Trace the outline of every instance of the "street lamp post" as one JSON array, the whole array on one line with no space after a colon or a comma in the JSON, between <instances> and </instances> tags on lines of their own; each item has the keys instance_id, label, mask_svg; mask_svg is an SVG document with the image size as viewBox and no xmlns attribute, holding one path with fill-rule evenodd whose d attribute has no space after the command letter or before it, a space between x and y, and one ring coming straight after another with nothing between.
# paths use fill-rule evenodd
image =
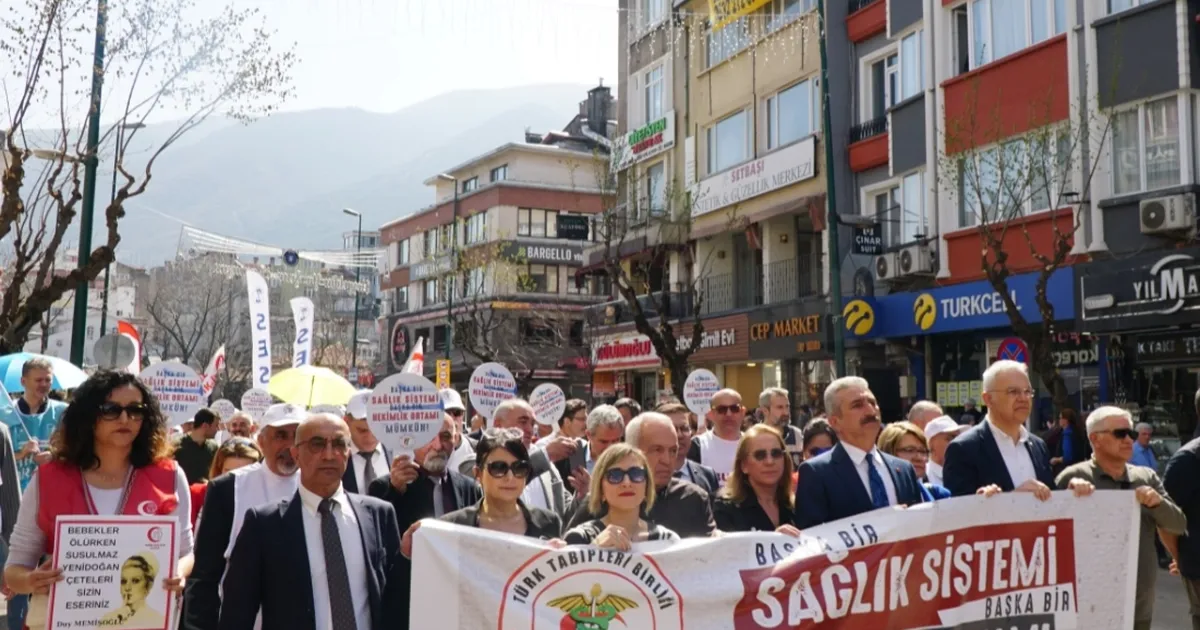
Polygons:
<instances>
[{"instance_id":1,"label":"street lamp post","mask_svg":"<svg viewBox=\"0 0 1200 630\"><path fill-rule=\"evenodd\" d=\"M452 183L454 190L452 211L451 250L450 255L451 273L449 277L453 280L457 269L457 237L458 231L457 220L459 213L459 186L457 177L446 174L438 174L438 179ZM455 288L452 281L447 292L447 332L444 350L444 358L450 361L454 334L454 323L452 314Z\"/></svg>"},{"instance_id":2,"label":"street lamp post","mask_svg":"<svg viewBox=\"0 0 1200 630\"><path fill-rule=\"evenodd\" d=\"M351 369L355 371L355 379L357 382L357 359L358 337L358 329L360 294L358 287L356 286L355 291L355 303L353 319L352 346L352 352ZM356 253L361 253L361 241L362 217L361 213L349 208L343 208L342 212L347 215L357 218L357 227L355 235L356 241ZM355 278L356 284L360 281L361 275L361 267L356 255L355 266Z\"/></svg>"},{"instance_id":3,"label":"street lamp post","mask_svg":"<svg viewBox=\"0 0 1200 630\"><path fill-rule=\"evenodd\" d=\"M114 161L110 201L110 205L114 202L117 188L118 163L121 157L125 130L139 129L146 126L142 123L138 122L127 124L119 124L117 128L116 149ZM106 335L110 284L111 262L105 267L102 301L102 306L100 328L100 336Z\"/></svg>"}]
</instances>

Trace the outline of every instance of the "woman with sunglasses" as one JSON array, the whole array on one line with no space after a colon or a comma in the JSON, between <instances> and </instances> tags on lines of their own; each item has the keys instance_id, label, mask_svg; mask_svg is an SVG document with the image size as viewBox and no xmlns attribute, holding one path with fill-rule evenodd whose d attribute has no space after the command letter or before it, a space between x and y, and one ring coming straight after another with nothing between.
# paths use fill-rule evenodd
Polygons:
<instances>
[{"instance_id":1,"label":"woman with sunglasses","mask_svg":"<svg viewBox=\"0 0 1200 630\"><path fill-rule=\"evenodd\" d=\"M787 452L783 436L777 429L760 423L746 431L738 444L732 473L713 504L713 513L718 529L723 532L776 531L798 537L800 533L795 524L792 475L793 463Z\"/></svg>"},{"instance_id":2,"label":"woman with sunglasses","mask_svg":"<svg viewBox=\"0 0 1200 630\"><path fill-rule=\"evenodd\" d=\"M9 588L19 594L34 594L26 624L31 629L45 627L48 588L63 579L62 572L42 557L53 554L55 521L61 515L174 515L179 519L176 574L162 580L165 589L179 593L192 565L192 539L190 495L186 477L171 456L165 420L154 395L134 375L101 371L84 382L77 390L50 442L55 459L41 466L25 492L12 535L4 580Z\"/></svg>"},{"instance_id":3,"label":"woman with sunglasses","mask_svg":"<svg viewBox=\"0 0 1200 630\"><path fill-rule=\"evenodd\" d=\"M552 511L525 505L520 498L525 489L531 471L528 452L519 431L511 429L489 429L483 433L475 448L475 476L482 489L482 498L477 504L443 515L440 520L459 525L548 540L555 547L565 544L560 539L562 525L560 517ZM422 523L418 520L403 534L401 550L405 557L411 557L412 536Z\"/></svg>"},{"instance_id":4,"label":"woman with sunglasses","mask_svg":"<svg viewBox=\"0 0 1200 630\"><path fill-rule=\"evenodd\" d=\"M917 476L921 481L921 491L925 502L949 498L951 494L949 490L939 485L929 483L927 479L927 465L930 453L928 441L921 428L911 422L903 421L885 426L877 439L877 446L880 451L907 461L912 464Z\"/></svg>"},{"instance_id":5,"label":"woman with sunglasses","mask_svg":"<svg viewBox=\"0 0 1200 630\"><path fill-rule=\"evenodd\" d=\"M641 451L625 443L610 445L595 463L591 476L587 508L591 514L603 514L600 518L583 523L567 532L563 539L570 545L590 545L629 552L633 543L660 540L678 540L679 536L671 530L645 520L642 515L650 512L655 500L655 488L647 459Z\"/></svg>"},{"instance_id":6,"label":"woman with sunglasses","mask_svg":"<svg viewBox=\"0 0 1200 630\"><path fill-rule=\"evenodd\" d=\"M802 441L803 459L808 460L832 449L839 442L836 434L823 417L812 418L802 431Z\"/></svg>"},{"instance_id":7,"label":"woman with sunglasses","mask_svg":"<svg viewBox=\"0 0 1200 630\"><path fill-rule=\"evenodd\" d=\"M234 437L225 441L220 447L213 458L207 480L190 485L191 505L191 521L194 528L205 498L209 483L221 475L246 466L260 462L263 456L259 446L248 438Z\"/></svg>"}]
</instances>

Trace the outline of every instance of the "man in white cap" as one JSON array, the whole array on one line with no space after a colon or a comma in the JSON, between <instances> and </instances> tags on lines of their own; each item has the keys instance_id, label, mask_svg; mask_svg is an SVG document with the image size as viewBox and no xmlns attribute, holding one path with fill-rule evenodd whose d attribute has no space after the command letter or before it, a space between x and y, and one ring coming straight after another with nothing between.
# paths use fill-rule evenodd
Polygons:
<instances>
[{"instance_id":1,"label":"man in white cap","mask_svg":"<svg viewBox=\"0 0 1200 630\"><path fill-rule=\"evenodd\" d=\"M344 419L349 428L352 442L351 453L343 478L343 486L346 492L366 494L370 483L380 476L388 476L390 469L391 455L372 433L367 420L367 404L371 390L362 390L354 394L347 404Z\"/></svg>"},{"instance_id":2,"label":"man in white cap","mask_svg":"<svg viewBox=\"0 0 1200 630\"><path fill-rule=\"evenodd\" d=\"M229 556L247 511L257 506L291 497L298 491L297 464L291 452L297 428L307 415L303 407L290 404L276 404L269 407L262 418L263 427L258 436L258 444L265 457L262 462L241 468L219 477L210 483L196 527L193 570L186 584L183 626L186 630L217 630L221 599L220 590Z\"/></svg>"},{"instance_id":3,"label":"man in white cap","mask_svg":"<svg viewBox=\"0 0 1200 630\"><path fill-rule=\"evenodd\" d=\"M926 465L926 476L929 483L935 485L943 486L943 467L946 450L950 442L964 430L971 427L967 425L960 425L948 416L942 415L928 422L924 428L924 432L930 448L930 459Z\"/></svg>"},{"instance_id":4,"label":"man in white cap","mask_svg":"<svg viewBox=\"0 0 1200 630\"><path fill-rule=\"evenodd\" d=\"M455 445L448 462L448 468L459 472L470 477L474 477L475 453L471 440L467 437L464 423L466 412L466 408L459 393L452 389L443 389L439 391L445 413L452 417L456 426Z\"/></svg>"}]
</instances>

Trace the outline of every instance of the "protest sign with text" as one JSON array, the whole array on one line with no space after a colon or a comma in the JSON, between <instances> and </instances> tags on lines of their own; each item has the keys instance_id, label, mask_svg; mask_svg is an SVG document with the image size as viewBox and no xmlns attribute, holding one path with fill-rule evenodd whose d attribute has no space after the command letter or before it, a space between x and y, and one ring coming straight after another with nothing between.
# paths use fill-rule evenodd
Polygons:
<instances>
[{"instance_id":1,"label":"protest sign with text","mask_svg":"<svg viewBox=\"0 0 1200 630\"><path fill-rule=\"evenodd\" d=\"M476 412L487 420L489 427L496 408L503 402L516 396L516 382L510 371L500 363L483 363L473 372L469 383L468 394L470 401Z\"/></svg>"},{"instance_id":2,"label":"protest sign with text","mask_svg":"<svg viewBox=\"0 0 1200 630\"><path fill-rule=\"evenodd\" d=\"M162 414L166 417L168 426L173 427L193 420L195 415L203 406L206 400L206 395L203 390L203 379L190 367L182 363L171 361L164 361L148 367L137 376L155 395L158 400Z\"/></svg>"},{"instance_id":3,"label":"protest sign with text","mask_svg":"<svg viewBox=\"0 0 1200 630\"><path fill-rule=\"evenodd\" d=\"M553 383L544 383L534 388L529 397L529 403L533 407L537 423L548 426L555 426L562 417L566 406L566 397L562 389Z\"/></svg>"},{"instance_id":4,"label":"protest sign with text","mask_svg":"<svg viewBox=\"0 0 1200 630\"><path fill-rule=\"evenodd\" d=\"M370 430L379 441L394 454L409 453L432 442L443 427L444 415L442 399L435 385L421 375L401 372L387 377L374 388L368 398L367 407L367 419Z\"/></svg>"}]
</instances>

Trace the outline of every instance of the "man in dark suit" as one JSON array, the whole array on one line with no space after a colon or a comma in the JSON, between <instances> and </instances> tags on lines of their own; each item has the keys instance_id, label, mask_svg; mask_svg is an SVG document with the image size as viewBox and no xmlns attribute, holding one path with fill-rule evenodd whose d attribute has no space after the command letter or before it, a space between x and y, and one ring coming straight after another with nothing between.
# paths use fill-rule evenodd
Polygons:
<instances>
[{"instance_id":1,"label":"man in dark suit","mask_svg":"<svg viewBox=\"0 0 1200 630\"><path fill-rule=\"evenodd\" d=\"M705 466L688 458L687 454L692 442L696 427L686 406L677 402L663 403L656 408L656 412L667 416L671 421L677 437L679 448L676 460L676 467L673 476L678 479L692 483L700 487L712 498L720 487L717 474L711 467Z\"/></svg>"},{"instance_id":2,"label":"man in dark suit","mask_svg":"<svg viewBox=\"0 0 1200 630\"><path fill-rule=\"evenodd\" d=\"M366 494L371 482L382 476L386 476L390 468L391 454L379 441L371 431L367 421L367 401L371 392L367 390L358 392L351 397L346 408L345 420L351 433L352 443L351 456L342 479L343 486L346 492Z\"/></svg>"},{"instance_id":3,"label":"man in dark suit","mask_svg":"<svg viewBox=\"0 0 1200 630\"><path fill-rule=\"evenodd\" d=\"M674 477L679 444L670 418L660 413L649 412L638 415L625 428L626 442L643 451L650 465L652 478L656 489L655 504L648 515L648 519L673 531L683 538L711 536L716 529L709 494L696 485ZM577 502L578 507L565 530L603 515L590 513L586 507L588 501L586 497Z\"/></svg>"},{"instance_id":4,"label":"man in dark suit","mask_svg":"<svg viewBox=\"0 0 1200 630\"><path fill-rule=\"evenodd\" d=\"M316 414L306 419L297 430L293 452L300 469L300 485L294 497L254 508L247 513L229 562L219 626L222 630L243 630L252 628L261 609L262 630L368 630L394 627L386 609L393 599L392 573L400 548L400 532L393 508L385 501L344 491L341 481L350 456L351 438L346 422L332 414Z\"/></svg>"},{"instance_id":5,"label":"man in dark suit","mask_svg":"<svg viewBox=\"0 0 1200 630\"><path fill-rule=\"evenodd\" d=\"M1044 442L1025 428L1032 406L1034 394L1025 364L1002 359L992 364L982 375L983 399L988 411L984 421L959 435L947 446L943 468L943 484L955 496L1017 491L1030 492L1042 500L1048 500L1055 482L1048 448Z\"/></svg>"},{"instance_id":6,"label":"man in dark suit","mask_svg":"<svg viewBox=\"0 0 1200 630\"><path fill-rule=\"evenodd\" d=\"M803 462L799 470L796 494L796 526L802 529L890 506L911 505L922 502L921 485L911 464L903 460L880 452L875 445L881 427L878 404L866 381L859 377L844 377L831 382L824 394L829 423L838 435L839 443L830 451Z\"/></svg>"}]
</instances>

